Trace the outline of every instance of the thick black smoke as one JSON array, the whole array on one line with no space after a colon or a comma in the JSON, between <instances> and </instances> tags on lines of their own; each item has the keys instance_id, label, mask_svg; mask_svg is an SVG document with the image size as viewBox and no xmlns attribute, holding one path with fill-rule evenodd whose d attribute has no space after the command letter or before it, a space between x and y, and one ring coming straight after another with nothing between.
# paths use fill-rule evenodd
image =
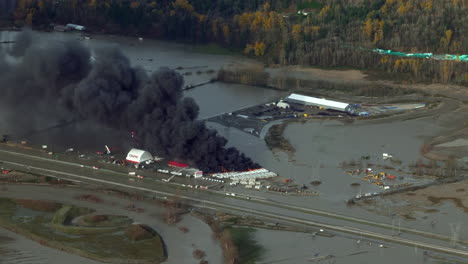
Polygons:
<instances>
[{"instance_id":1,"label":"thick black smoke","mask_svg":"<svg viewBox=\"0 0 468 264\"><path fill-rule=\"evenodd\" d=\"M57 118L71 118L93 120L115 129L136 132L142 147L155 154L188 162L205 171L213 172L223 170L245 170L259 166L234 148L225 148L227 140L218 135L216 131L206 127L204 122L197 120L199 108L192 98L184 97L182 89L183 79L180 74L167 68L161 68L149 77L142 69L133 67L119 49L112 47L96 51L95 62L91 64L91 52L77 41L41 44L31 42L30 33L23 33L19 38L18 45L0 54L0 103L12 109L32 109L30 119L23 119L23 126L32 125L37 115L43 114Z\"/></svg>"}]
</instances>

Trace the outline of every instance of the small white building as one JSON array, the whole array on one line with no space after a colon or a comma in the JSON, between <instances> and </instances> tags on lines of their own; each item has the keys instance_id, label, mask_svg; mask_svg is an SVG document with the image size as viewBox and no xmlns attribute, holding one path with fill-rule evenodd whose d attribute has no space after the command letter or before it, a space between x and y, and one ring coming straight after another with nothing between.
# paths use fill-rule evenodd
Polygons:
<instances>
[{"instance_id":1,"label":"small white building","mask_svg":"<svg viewBox=\"0 0 468 264\"><path fill-rule=\"evenodd\" d=\"M133 163L138 164L142 163L146 161L153 160L153 158L152 154L146 151L138 149L132 148L127 155L126 160L129 162Z\"/></svg>"},{"instance_id":2,"label":"small white building","mask_svg":"<svg viewBox=\"0 0 468 264\"><path fill-rule=\"evenodd\" d=\"M355 112L356 108L354 105L346 103L319 98L308 96L293 93L285 99L287 101L297 103L304 105L309 105L318 107L322 107L325 109L337 110L338 111L347 112L352 114Z\"/></svg>"},{"instance_id":3,"label":"small white building","mask_svg":"<svg viewBox=\"0 0 468 264\"><path fill-rule=\"evenodd\" d=\"M290 108L290 105L287 103L283 101L278 102L276 105L279 109L280 108L285 109Z\"/></svg>"},{"instance_id":4,"label":"small white building","mask_svg":"<svg viewBox=\"0 0 468 264\"><path fill-rule=\"evenodd\" d=\"M183 170L185 174L191 176L189 177L199 178L203 177L203 171L200 170L196 168L187 168L183 169Z\"/></svg>"}]
</instances>

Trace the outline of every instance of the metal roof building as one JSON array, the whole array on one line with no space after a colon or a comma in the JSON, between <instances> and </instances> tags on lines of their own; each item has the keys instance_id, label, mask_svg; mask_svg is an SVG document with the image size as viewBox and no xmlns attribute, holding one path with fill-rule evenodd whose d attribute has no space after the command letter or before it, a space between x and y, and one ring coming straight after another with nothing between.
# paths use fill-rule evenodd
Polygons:
<instances>
[{"instance_id":1,"label":"metal roof building","mask_svg":"<svg viewBox=\"0 0 468 264\"><path fill-rule=\"evenodd\" d=\"M86 27L85 27L81 25L71 24L67 24L66 27L68 27L68 28L77 30L82 31L86 30Z\"/></svg>"},{"instance_id":2,"label":"metal roof building","mask_svg":"<svg viewBox=\"0 0 468 264\"><path fill-rule=\"evenodd\" d=\"M183 168L185 168L189 165L186 164L174 161L169 161L168 164L168 166Z\"/></svg>"},{"instance_id":3,"label":"metal roof building","mask_svg":"<svg viewBox=\"0 0 468 264\"><path fill-rule=\"evenodd\" d=\"M152 154L146 151L138 149L132 148L127 155L126 160L133 163L139 164L146 161L150 160L154 159L153 158Z\"/></svg>"},{"instance_id":4,"label":"metal roof building","mask_svg":"<svg viewBox=\"0 0 468 264\"><path fill-rule=\"evenodd\" d=\"M344 112L353 113L354 113L355 107L354 105L346 103L319 98L307 96L296 94L293 93L285 99L287 101L301 104L306 105L310 105L320 107L327 109L335 110Z\"/></svg>"}]
</instances>

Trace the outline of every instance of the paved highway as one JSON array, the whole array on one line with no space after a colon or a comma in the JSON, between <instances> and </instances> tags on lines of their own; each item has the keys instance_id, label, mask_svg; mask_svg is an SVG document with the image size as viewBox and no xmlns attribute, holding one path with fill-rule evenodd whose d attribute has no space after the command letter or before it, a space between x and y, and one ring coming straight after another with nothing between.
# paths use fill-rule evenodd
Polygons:
<instances>
[{"instance_id":1,"label":"paved highway","mask_svg":"<svg viewBox=\"0 0 468 264\"><path fill-rule=\"evenodd\" d=\"M312 226L318 228L340 232L396 243L412 246L459 256L468 257L468 252L463 250L456 249L430 243L404 238L392 236L354 227L322 223L301 217L297 217L287 211L290 206L293 210L300 211L308 211L320 215L344 220L354 222L366 222L366 220L344 216L322 211L285 205L274 204L265 200L255 200L243 201L242 206L228 204L223 200L212 195L206 198L206 194L201 198L197 193L185 192L181 198L195 202L202 206L214 208L218 210L233 212L239 214L246 214L265 219L274 222L282 222ZM144 186L136 186L132 183L128 183L128 174L105 169L99 170L93 170L92 168L76 163L56 160L45 157L17 152L15 149L0 149L0 160L8 167L15 168L50 176L96 184L118 187L128 190L143 192L150 195L169 196L174 194L174 186L160 183L152 185L145 182ZM246 207L246 203L266 203L270 206L280 206L274 211L261 210L256 206ZM433 238L441 239L446 237L426 232L418 231L423 235L429 235ZM93 177L85 176L93 173ZM214 200L223 201L221 202L215 202ZM375 226L375 222L371 223Z\"/></svg>"}]
</instances>

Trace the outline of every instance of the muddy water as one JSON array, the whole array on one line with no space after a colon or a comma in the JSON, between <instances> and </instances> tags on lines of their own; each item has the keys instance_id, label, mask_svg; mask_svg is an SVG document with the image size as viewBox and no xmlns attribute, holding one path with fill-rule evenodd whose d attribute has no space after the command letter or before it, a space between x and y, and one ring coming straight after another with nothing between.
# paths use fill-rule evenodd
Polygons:
<instances>
[{"instance_id":1,"label":"muddy water","mask_svg":"<svg viewBox=\"0 0 468 264\"><path fill-rule=\"evenodd\" d=\"M357 122L350 125L337 122L309 122L305 124L296 124L289 126L285 131L285 136L296 149L295 159L297 164L312 165L312 174L309 166L299 166L289 175L298 182L307 183L310 179L317 178L322 181L321 192L330 199L342 200L349 197L352 182L360 182L364 193L379 190L376 185L364 183L360 180L360 176L350 176L343 173L344 169L340 168L339 164L344 161L361 163L361 156L371 156L369 162L378 165L399 166L383 160L382 153L389 153L403 162L407 165L421 158L420 148L425 139L429 139L433 133L443 132L443 128L423 120L416 121L397 122L378 124L367 124L363 122ZM425 179L415 180L405 173L393 171L394 175L408 177L405 181L396 180L398 182L425 182ZM364 167L371 167L375 170L391 171L383 169L379 169L371 165L367 165L368 161L362 161Z\"/></svg>"},{"instance_id":2,"label":"muddy water","mask_svg":"<svg viewBox=\"0 0 468 264\"><path fill-rule=\"evenodd\" d=\"M347 207L345 201L355 195L370 192L381 192L381 188L373 184L361 181L361 176L349 176L339 165L342 161L360 160L361 156L371 155L369 162L374 164L387 165L398 167L382 159L382 153L387 152L402 161L401 168L405 171L410 170L407 166L422 158L420 154L420 146L431 137L447 130L443 124L430 118L387 123L377 122L357 122L353 124L345 124L335 121L320 122L312 121L302 124L298 123L289 125L286 129L284 135L297 150L292 158L282 152L272 153L262 141L255 137L231 128L224 128L217 124L210 124L229 139L229 144L237 147L248 154L265 167L277 172L284 177L291 178L298 183L308 184L311 180L319 180L323 183L319 187L307 186L320 192L320 197L304 197L284 196L247 190L240 187L228 187L231 191L266 197L293 205L325 210L389 224L393 223L390 215L395 213L390 205L385 211L384 215L377 215L358 207ZM450 236L450 231L446 222L468 222L468 215L451 206L444 206L442 214L417 214L417 221L410 221L402 220L402 226L424 230ZM399 177L404 176L403 180L397 179L396 183L406 182L419 184L432 181L426 178L415 178L403 172L378 168L373 164L374 170L388 172ZM460 231L463 240L468 237L468 232L465 228ZM442 224L431 227L430 222L435 220ZM354 182L360 183L361 187L353 187L349 185ZM368 166L363 162L363 168Z\"/></svg>"}]
</instances>

